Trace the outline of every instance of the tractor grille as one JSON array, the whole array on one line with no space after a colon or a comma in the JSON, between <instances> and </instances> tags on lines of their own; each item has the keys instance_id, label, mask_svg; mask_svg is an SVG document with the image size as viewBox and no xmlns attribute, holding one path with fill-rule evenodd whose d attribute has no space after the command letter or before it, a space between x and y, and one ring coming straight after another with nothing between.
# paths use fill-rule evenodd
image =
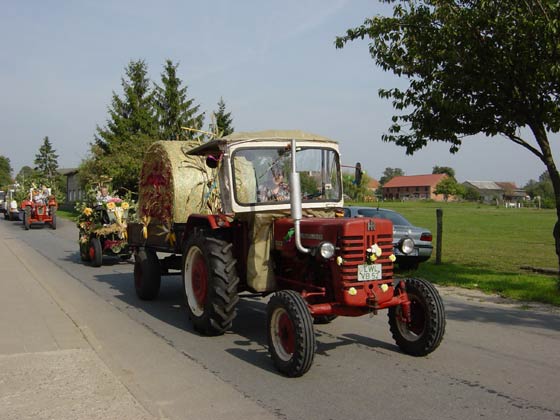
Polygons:
<instances>
[{"instance_id":1,"label":"tractor grille","mask_svg":"<svg viewBox=\"0 0 560 420\"><path fill-rule=\"evenodd\" d=\"M393 264L388 257L393 254L392 233L382 234L375 231L367 231L364 224L363 235L350 235L341 237L341 255L344 261L341 267L341 276L343 281L351 282L355 282L357 278L358 265L365 264L366 256L366 249L376 243L382 250L382 256L375 261L382 264L382 280L391 280L393 276Z\"/></svg>"}]
</instances>

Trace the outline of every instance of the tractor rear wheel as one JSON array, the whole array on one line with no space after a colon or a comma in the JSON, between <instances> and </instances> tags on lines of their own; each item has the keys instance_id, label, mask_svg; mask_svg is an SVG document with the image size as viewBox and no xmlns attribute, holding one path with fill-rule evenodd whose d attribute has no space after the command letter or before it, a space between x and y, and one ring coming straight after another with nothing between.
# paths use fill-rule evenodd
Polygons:
<instances>
[{"instance_id":1,"label":"tractor rear wheel","mask_svg":"<svg viewBox=\"0 0 560 420\"><path fill-rule=\"evenodd\" d=\"M401 305L389 308L388 313L390 330L397 345L406 353L415 356L424 356L434 351L441 343L445 330L445 311L442 299L434 286L426 280L418 278L406 278L405 282L406 292L410 301L410 323L403 318Z\"/></svg>"},{"instance_id":2,"label":"tractor rear wheel","mask_svg":"<svg viewBox=\"0 0 560 420\"><path fill-rule=\"evenodd\" d=\"M182 275L183 279L183 287L188 314L196 330L205 335L220 335L230 328L236 315L236 305L239 299L237 292L239 280L235 267L236 261L233 256L231 243L215 238L206 236L201 231L192 235L185 244L184 251Z\"/></svg>"},{"instance_id":3,"label":"tractor rear wheel","mask_svg":"<svg viewBox=\"0 0 560 420\"><path fill-rule=\"evenodd\" d=\"M102 248L100 240L96 237L91 237L89 245L89 258L93 267L100 267L102 264Z\"/></svg>"},{"instance_id":4,"label":"tractor rear wheel","mask_svg":"<svg viewBox=\"0 0 560 420\"><path fill-rule=\"evenodd\" d=\"M142 300L152 300L156 299L159 293L161 282L161 269L157 255L154 251L146 249L141 249L135 253L134 272L134 283L137 296Z\"/></svg>"},{"instance_id":5,"label":"tractor rear wheel","mask_svg":"<svg viewBox=\"0 0 560 420\"><path fill-rule=\"evenodd\" d=\"M49 213L52 220L50 224L52 229L56 230L57 224L56 207L54 206L50 206L49 209Z\"/></svg>"},{"instance_id":6,"label":"tractor rear wheel","mask_svg":"<svg viewBox=\"0 0 560 420\"><path fill-rule=\"evenodd\" d=\"M282 290L272 296L267 306L267 328L269 352L277 369L282 373L290 377L299 377L308 371L312 364L314 356L316 344L313 326L313 320L305 301L297 292L290 290Z\"/></svg>"},{"instance_id":7,"label":"tractor rear wheel","mask_svg":"<svg viewBox=\"0 0 560 420\"><path fill-rule=\"evenodd\" d=\"M24 224L25 230L29 230L30 228L31 209L31 207L27 206L24 211L24 218L23 222Z\"/></svg>"}]
</instances>

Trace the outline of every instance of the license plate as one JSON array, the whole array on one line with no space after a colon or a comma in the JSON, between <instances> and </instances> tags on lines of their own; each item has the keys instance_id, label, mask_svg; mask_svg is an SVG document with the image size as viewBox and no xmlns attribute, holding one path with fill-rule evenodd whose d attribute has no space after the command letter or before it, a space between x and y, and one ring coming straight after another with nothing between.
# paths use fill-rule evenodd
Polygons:
<instances>
[{"instance_id":1,"label":"license plate","mask_svg":"<svg viewBox=\"0 0 560 420\"><path fill-rule=\"evenodd\" d=\"M363 281L380 280L382 277L382 264L364 264L358 266L358 276L357 281Z\"/></svg>"}]
</instances>

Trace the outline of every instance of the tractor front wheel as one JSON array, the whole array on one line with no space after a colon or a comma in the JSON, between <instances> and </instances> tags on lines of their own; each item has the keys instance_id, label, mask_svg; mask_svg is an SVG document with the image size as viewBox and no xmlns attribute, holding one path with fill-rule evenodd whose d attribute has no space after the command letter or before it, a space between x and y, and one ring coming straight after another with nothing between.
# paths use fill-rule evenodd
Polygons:
<instances>
[{"instance_id":1,"label":"tractor front wheel","mask_svg":"<svg viewBox=\"0 0 560 420\"><path fill-rule=\"evenodd\" d=\"M134 272L134 283L137 296L142 300L152 300L156 299L159 293L161 282L161 269L157 255L153 250L141 249L135 253Z\"/></svg>"},{"instance_id":2,"label":"tractor front wheel","mask_svg":"<svg viewBox=\"0 0 560 420\"><path fill-rule=\"evenodd\" d=\"M96 237L91 237L89 245L89 259L93 267L100 267L102 264L102 248L100 240Z\"/></svg>"},{"instance_id":3,"label":"tractor front wheel","mask_svg":"<svg viewBox=\"0 0 560 420\"><path fill-rule=\"evenodd\" d=\"M442 299L434 286L426 280L418 278L406 278L405 282L406 292L410 302L410 323L405 318L401 305L389 308L388 313L390 330L395 341L402 351L413 356L424 356L434 351L441 343L445 330L445 311Z\"/></svg>"},{"instance_id":4,"label":"tractor front wheel","mask_svg":"<svg viewBox=\"0 0 560 420\"><path fill-rule=\"evenodd\" d=\"M192 235L185 245L184 250L182 275L183 279L183 287L188 314L196 330L205 335L220 335L230 328L236 315L236 305L239 299L237 292L237 288L239 281L235 267L236 261L233 256L231 243L215 238L206 236L200 232Z\"/></svg>"},{"instance_id":5,"label":"tractor front wheel","mask_svg":"<svg viewBox=\"0 0 560 420\"><path fill-rule=\"evenodd\" d=\"M80 233L79 236L79 248L81 261L85 262L90 261L89 254L89 241L85 242L82 241L82 233Z\"/></svg>"},{"instance_id":6,"label":"tractor front wheel","mask_svg":"<svg viewBox=\"0 0 560 420\"><path fill-rule=\"evenodd\" d=\"M316 345L313 324L313 320L306 303L299 293L291 290L282 290L272 296L267 306L267 328L269 352L277 369L288 377L299 377L308 371L312 364Z\"/></svg>"}]
</instances>

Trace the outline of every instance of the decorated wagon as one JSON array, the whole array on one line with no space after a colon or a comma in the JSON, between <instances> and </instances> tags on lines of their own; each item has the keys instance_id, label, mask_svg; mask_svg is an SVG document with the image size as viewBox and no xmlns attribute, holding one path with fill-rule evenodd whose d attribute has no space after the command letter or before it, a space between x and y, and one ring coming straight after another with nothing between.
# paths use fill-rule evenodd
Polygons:
<instances>
[{"instance_id":1,"label":"decorated wagon","mask_svg":"<svg viewBox=\"0 0 560 420\"><path fill-rule=\"evenodd\" d=\"M137 295L142 299L155 299L159 293L162 275L175 273L182 276L186 310L196 330L205 335L222 335L235 321L237 300L247 291L252 296L271 296L267 305L267 328L269 351L277 369L288 376L302 376L312 365L316 345L313 323L330 322L337 316L359 316L387 309L390 330L397 344L405 353L422 357L435 350L442 340L445 328L445 315L442 301L435 287L426 280L416 278L396 279L393 275L392 223L388 220L368 218L342 218L343 194L337 142L324 137L298 131L268 131L252 133L237 133L201 144L193 142L156 142L146 152L140 179L138 212L140 222L128 224L129 243L135 254L134 282Z\"/></svg>"},{"instance_id":2,"label":"decorated wagon","mask_svg":"<svg viewBox=\"0 0 560 420\"><path fill-rule=\"evenodd\" d=\"M82 204L79 205L80 216L78 216L77 225L79 229L79 247L81 260L85 262L90 262L92 266L97 267L102 265L104 255L118 257L122 260L127 260L132 256L128 246L127 239L127 221L131 208L130 203L119 198L112 198L104 202L96 202L90 205Z\"/></svg>"}]
</instances>

